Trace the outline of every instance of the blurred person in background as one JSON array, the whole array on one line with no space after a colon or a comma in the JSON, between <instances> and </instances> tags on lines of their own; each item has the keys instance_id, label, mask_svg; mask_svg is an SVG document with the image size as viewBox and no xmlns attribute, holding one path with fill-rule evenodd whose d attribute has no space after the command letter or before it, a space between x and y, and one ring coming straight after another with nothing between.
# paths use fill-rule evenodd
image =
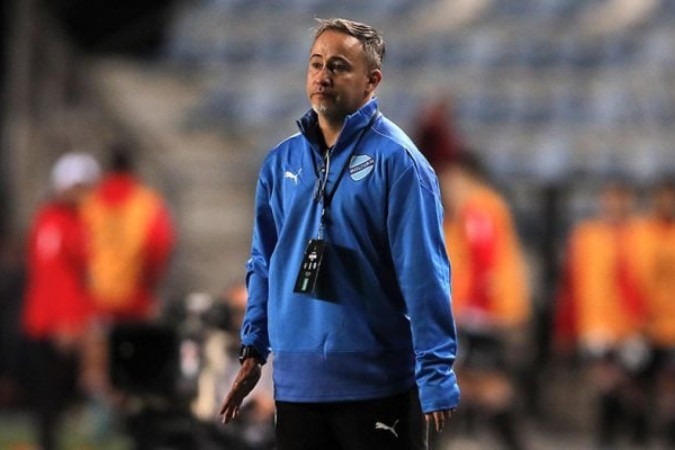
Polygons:
<instances>
[{"instance_id":1,"label":"blurred person in background","mask_svg":"<svg viewBox=\"0 0 675 450\"><path fill-rule=\"evenodd\" d=\"M255 387L270 351L274 354L274 379L277 416L276 434L278 449L427 449L427 422L437 430L442 428L460 399L453 367L456 349L454 321L450 306L449 265L442 233L442 208L436 175L409 138L380 112L374 94L381 80L385 45L378 31L368 25L343 19L319 20L308 59L306 92L312 107L298 122L300 131L271 150L261 169L257 187L252 252L247 267L248 302L242 329L242 367L220 411L226 424L239 414L241 402Z\"/></svg>"},{"instance_id":2,"label":"blurred person in background","mask_svg":"<svg viewBox=\"0 0 675 450\"><path fill-rule=\"evenodd\" d=\"M239 356L240 344L239 334L245 313L248 295L244 283L235 283L227 289L217 301L210 315L214 318L208 321L219 326L207 334L203 344L204 366L199 378L198 395L191 406L196 416L205 422L213 421L217 416L221 401L234 381L240 368ZM274 417L275 407L274 403L271 370L265 370L262 375L258 388L244 400L239 418L231 427L219 428L228 449L247 450L265 450L274 448ZM266 363L272 366L272 357Z\"/></svg>"},{"instance_id":3,"label":"blurred person in background","mask_svg":"<svg viewBox=\"0 0 675 450\"><path fill-rule=\"evenodd\" d=\"M120 143L112 147L109 165L99 184L83 204L83 216L90 235L91 254L89 268L89 284L96 311L100 318L115 321L146 321L157 317L159 306L155 291L165 273L174 243L174 226L166 203L158 192L144 183L135 172L130 149Z\"/></svg>"},{"instance_id":4,"label":"blurred person in background","mask_svg":"<svg viewBox=\"0 0 675 450\"><path fill-rule=\"evenodd\" d=\"M40 208L34 217L29 236L27 255L27 286L22 320L23 330L28 340L26 355L28 361L25 374L26 388L37 422L40 450L53 450L58 448L58 426L63 413L76 397L81 351L81 341L93 311L86 284L87 258L86 229L81 219L80 210L81 203L99 176L99 167L94 158L87 153L66 153L55 162L51 175L54 197Z\"/></svg>"},{"instance_id":5,"label":"blurred person in background","mask_svg":"<svg viewBox=\"0 0 675 450\"><path fill-rule=\"evenodd\" d=\"M114 143L110 149L109 164L100 182L82 204L82 215L89 237L90 254L88 262L87 279L96 319L87 336L84 373L84 382L93 399L95 407L101 409L97 414L102 418L101 432L105 432L106 422L105 406L114 396L111 392L108 363L108 341L111 331L116 325L132 323L149 323L159 316L159 305L156 295L156 290L165 273L174 243L174 226L168 209L161 195L142 181L136 174L130 148L121 143Z\"/></svg>"},{"instance_id":6,"label":"blurred person in background","mask_svg":"<svg viewBox=\"0 0 675 450\"><path fill-rule=\"evenodd\" d=\"M652 349L652 364L649 371L647 384L655 389L655 402L660 423L666 435L667 448L675 448L675 180L667 178L653 186L650 198L651 208L644 221L639 248L640 254L644 292L647 302L646 334Z\"/></svg>"},{"instance_id":7,"label":"blurred person in background","mask_svg":"<svg viewBox=\"0 0 675 450\"><path fill-rule=\"evenodd\" d=\"M441 169L440 177L444 202L446 206L445 234L448 253L453 263L452 295L459 339L462 344L457 363L457 372L462 388L464 417L470 422L475 415L486 416L505 449L526 449L517 421L515 385L511 379L517 362L507 356L517 354L526 332L530 316L531 302L524 256L508 204L500 193L488 183L485 169L476 155L463 151Z\"/></svg>"},{"instance_id":8,"label":"blurred person in background","mask_svg":"<svg viewBox=\"0 0 675 450\"><path fill-rule=\"evenodd\" d=\"M635 194L631 186L622 181L612 181L604 185L599 194L599 211L594 217L583 219L574 226L568 238L564 268L556 306L556 340L559 350L577 350L588 370L588 379L594 392L597 411L596 427L599 448L614 448L622 431L630 431L631 437L637 443L643 443L647 438L647 405L641 380L648 360L648 351L644 337L646 313L645 297L640 287L641 261L637 256L641 254L639 222L635 209Z\"/></svg>"},{"instance_id":9,"label":"blurred person in background","mask_svg":"<svg viewBox=\"0 0 675 450\"><path fill-rule=\"evenodd\" d=\"M269 368L262 376L258 389L249 396L243 404L240 422L242 429L241 434L249 450L274 449L274 417L275 409L272 378L273 366L273 359L271 355L267 362ZM232 312L233 334L232 338L236 342L244 319L248 295L245 284L240 283L233 286L228 292L226 298ZM227 385L231 386L237 375L239 363L238 359L239 353L239 348L230 354L232 360L231 371ZM223 392L222 399L227 392Z\"/></svg>"},{"instance_id":10,"label":"blurred person in background","mask_svg":"<svg viewBox=\"0 0 675 450\"><path fill-rule=\"evenodd\" d=\"M421 107L414 126L413 139L415 143L437 173L445 165L452 162L459 154L462 146L461 139L456 129L452 109L452 103L450 98L443 98L425 104Z\"/></svg>"}]
</instances>

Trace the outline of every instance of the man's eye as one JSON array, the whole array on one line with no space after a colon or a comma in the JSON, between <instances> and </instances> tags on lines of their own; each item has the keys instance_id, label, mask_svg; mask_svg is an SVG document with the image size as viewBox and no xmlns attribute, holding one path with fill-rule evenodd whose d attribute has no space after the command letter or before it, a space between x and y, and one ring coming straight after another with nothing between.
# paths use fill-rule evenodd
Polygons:
<instances>
[{"instance_id":1,"label":"man's eye","mask_svg":"<svg viewBox=\"0 0 675 450\"><path fill-rule=\"evenodd\" d=\"M347 70L347 66L345 64L341 63L331 63L329 67L330 71L335 72L343 72Z\"/></svg>"},{"instance_id":2,"label":"man's eye","mask_svg":"<svg viewBox=\"0 0 675 450\"><path fill-rule=\"evenodd\" d=\"M322 63L318 62L310 62L310 67L313 69L317 70L321 70L322 66Z\"/></svg>"}]
</instances>

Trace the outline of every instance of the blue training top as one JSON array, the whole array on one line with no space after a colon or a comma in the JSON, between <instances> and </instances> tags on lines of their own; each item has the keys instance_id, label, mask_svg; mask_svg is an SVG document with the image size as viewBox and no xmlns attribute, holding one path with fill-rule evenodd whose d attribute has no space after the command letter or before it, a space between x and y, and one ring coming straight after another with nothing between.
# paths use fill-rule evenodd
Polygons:
<instances>
[{"instance_id":1,"label":"blue training top","mask_svg":"<svg viewBox=\"0 0 675 450\"><path fill-rule=\"evenodd\" d=\"M460 393L452 367L457 349L455 327L450 305L450 270L443 237L440 192L435 173L404 132L378 112L376 98L348 117L332 151L326 191L334 195L326 212L323 237L328 244L316 294L294 294L294 286L308 240L318 237L323 202L313 200L317 178L316 168L324 165L315 111L310 111L297 122L301 132L288 138L271 151L263 163L257 185L252 250L247 266L248 305L241 332L242 344L255 346L262 355L274 354L275 399L290 402L328 402L372 399L401 393L417 384L424 413L457 407ZM336 187L343 166L346 170Z\"/></svg>"}]
</instances>

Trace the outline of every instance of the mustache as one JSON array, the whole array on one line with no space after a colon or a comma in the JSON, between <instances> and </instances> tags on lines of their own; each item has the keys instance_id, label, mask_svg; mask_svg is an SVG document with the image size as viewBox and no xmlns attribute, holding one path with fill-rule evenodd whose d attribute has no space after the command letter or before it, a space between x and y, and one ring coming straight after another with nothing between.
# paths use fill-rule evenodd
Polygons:
<instances>
[{"instance_id":1,"label":"mustache","mask_svg":"<svg viewBox=\"0 0 675 450\"><path fill-rule=\"evenodd\" d=\"M328 99L335 100L339 98L340 96L339 94L331 91L321 90L315 90L310 93L310 98L319 97L323 97Z\"/></svg>"}]
</instances>

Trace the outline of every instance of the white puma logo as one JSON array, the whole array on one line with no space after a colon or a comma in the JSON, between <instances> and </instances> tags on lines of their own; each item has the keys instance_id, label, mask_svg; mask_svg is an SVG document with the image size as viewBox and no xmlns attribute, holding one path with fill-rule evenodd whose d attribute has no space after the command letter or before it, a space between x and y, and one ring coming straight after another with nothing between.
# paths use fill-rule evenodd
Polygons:
<instances>
[{"instance_id":1,"label":"white puma logo","mask_svg":"<svg viewBox=\"0 0 675 450\"><path fill-rule=\"evenodd\" d=\"M295 173L294 173L288 170L286 170L284 174L284 178L289 178L293 180L296 185L298 184L299 177L302 170L302 168L301 168Z\"/></svg>"},{"instance_id":2,"label":"white puma logo","mask_svg":"<svg viewBox=\"0 0 675 450\"><path fill-rule=\"evenodd\" d=\"M398 435L395 429L396 426L399 422L399 420L396 420L391 427L383 423L378 421L375 425L375 429L390 431L397 439Z\"/></svg>"}]
</instances>

